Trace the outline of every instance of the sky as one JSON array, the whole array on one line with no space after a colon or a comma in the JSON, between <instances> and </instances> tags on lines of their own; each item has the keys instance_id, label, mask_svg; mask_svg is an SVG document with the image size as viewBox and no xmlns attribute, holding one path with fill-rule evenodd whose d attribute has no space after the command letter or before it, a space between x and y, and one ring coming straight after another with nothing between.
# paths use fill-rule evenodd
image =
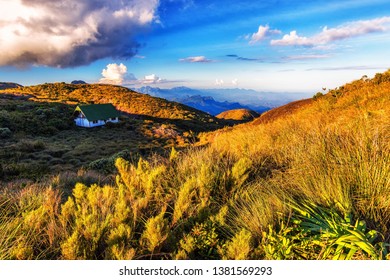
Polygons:
<instances>
[{"instance_id":1,"label":"sky","mask_svg":"<svg viewBox=\"0 0 390 280\"><path fill-rule=\"evenodd\" d=\"M315 93L324 88L333 88L360 78L364 75L371 76L390 68L390 5L388 0L273 0L267 1L245 0L94 0L64 0L60 1L44 0L0 0L1 17L0 22L0 81L30 85L48 82L70 82L74 80L83 80L89 83L109 83L133 87L150 86L164 88L183 86L194 88L238 88L253 89L258 91Z\"/></svg>"}]
</instances>

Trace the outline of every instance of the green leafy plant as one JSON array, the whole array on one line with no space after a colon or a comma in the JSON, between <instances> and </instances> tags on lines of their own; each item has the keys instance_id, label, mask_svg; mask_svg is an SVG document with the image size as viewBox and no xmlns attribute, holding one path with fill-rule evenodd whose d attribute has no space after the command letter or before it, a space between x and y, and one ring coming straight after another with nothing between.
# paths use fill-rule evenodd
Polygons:
<instances>
[{"instance_id":1,"label":"green leafy plant","mask_svg":"<svg viewBox=\"0 0 390 280\"><path fill-rule=\"evenodd\" d=\"M382 259L386 253L384 249L388 246L380 242L374 243L380 234L374 230L367 230L365 222L358 219L353 221L351 212L342 216L333 208L325 208L306 201L307 202L294 203L290 206L296 211L293 221L304 235L303 241L313 245L318 249L318 258L325 259L331 258L334 259L352 259L356 257L358 253L363 253L368 257L374 259Z\"/></svg>"}]
</instances>

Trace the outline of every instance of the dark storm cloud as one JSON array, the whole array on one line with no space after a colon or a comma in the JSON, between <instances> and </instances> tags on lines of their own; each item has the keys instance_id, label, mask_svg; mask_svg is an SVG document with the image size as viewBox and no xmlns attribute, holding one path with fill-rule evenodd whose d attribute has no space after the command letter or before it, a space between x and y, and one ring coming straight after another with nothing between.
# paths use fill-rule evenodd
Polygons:
<instances>
[{"instance_id":1,"label":"dark storm cloud","mask_svg":"<svg viewBox=\"0 0 390 280\"><path fill-rule=\"evenodd\" d=\"M140 44L135 40L135 36L143 31L154 21L158 20L155 13L158 5L158 0L114 0L110 1L96 0L66 0L62 1L42 0L17 0L12 2L0 0L0 6L4 14L0 23L0 44L2 51L0 55L0 66L9 65L24 67L32 65L42 65L65 68L88 64L96 60L107 57L120 58L131 58L136 54Z\"/></svg>"}]
</instances>

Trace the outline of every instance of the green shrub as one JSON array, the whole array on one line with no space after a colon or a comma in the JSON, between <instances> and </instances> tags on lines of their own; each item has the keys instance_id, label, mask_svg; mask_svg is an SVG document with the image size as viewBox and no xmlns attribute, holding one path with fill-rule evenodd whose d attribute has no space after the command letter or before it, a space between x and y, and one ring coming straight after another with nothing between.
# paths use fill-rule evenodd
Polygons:
<instances>
[{"instance_id":1,"label":"green shrub","mask_svg":"<svg viewBox=\"0 0 390 280\"><path fill-rule=\"evenodd\" d=\"M317 92L313 97L314 100L321 98L324 94L321 92Z\"/></svg>"},{"instance_id":2,"label":"green shrub","mask_svg":"<svg viewBox=\"0 0 390 280\"><path fill-rule=\"evenodd\" d=\"M252 240L252 236L250 232L244 229L243 229L235 235L231 240L224 244L220 250L220 254L222 257L222 259L231 260L248 260L253 249Z\"/></svg>"},{"instance_id":3,"label":"green shrub","mask_svg":"<svg viewBox=\"0 0 390 280\"><path fill-rule=\"evenodd\" d=\"M12 135L12 133L10 129L6 127L4 128L0 128L0 139L6 139L11 137Z\"/></svg>"},{"instance_id":4,"label":"green shrub","mask_svg":"<svg viewBox=\"0 0 390 280\"><path fill-rule=\"evenodd\" d=\"M178 253L176 255L176 259L220 259L220 255L219 251L223 243L223 241L220 237L216 224L211 221L207 221L203 223L196 223L189 233L187 234L180 240Z\"/></svg>"},{"instance_id":5,"label":"green shrub","mask_svg":"<svg viewBox=\"0 0 390 280\"><path fill-rule=\"evenodd\" d=\"M120 152L119 152L109 157L96 160L90 163L86 166L87 169L91 169L99 171L105 174L108 174L114 172L115 168L115 163L118 158L122 158L126 160L130 160L131 158L131 154L129 151L125 150Z\"/></svg>"}]
</instances>

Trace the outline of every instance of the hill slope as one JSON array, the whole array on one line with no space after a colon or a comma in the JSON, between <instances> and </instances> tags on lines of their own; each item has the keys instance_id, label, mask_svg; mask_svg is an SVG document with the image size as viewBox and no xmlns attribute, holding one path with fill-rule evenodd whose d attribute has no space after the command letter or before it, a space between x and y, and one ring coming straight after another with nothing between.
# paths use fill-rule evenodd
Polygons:
<instances>
[{"instance_id":1,"label":"hill slope","mask_svg":"<svg viewBox=\"0 0 390 280\"><path fill-rule=\"evenodd\" d=\"M292 102L287 104L270 110L262 114L260 118L256 119L253 123L254 124L266 123L271 122L277 119L282 117L286 117L289 115L293 114L298 111L311 104L312 104L313 100L311 99L303 99L305 100L300 100Z\"/></svg>"},{"instance_id":2,"label":"hill slope","mask_svg":"<svg viewBox=\"0 0 390 280\"><path fill-rule=\"evenodd\" d=\"M363 78L352 82L331 90L326 94L307 99L292 102L288 104L271 110L265 113L259 118L255 120L252 124L258 124L272 122L276 120L299 116L309 118L317 118L320 116L324 118L338 120L340 117L345 118L353 116L353 112L356 113L355 117L360 116L372 117L381 114L387 115L389 107L387 107L390 96L389 92L390 74L390 70L382 74L382 73L376 74L374 78L370 79Z\"/></svg>"},{"instance_id":3,"label":"hill slope","mask_svg":"<svg viewBox=\"0 0 390 280\"><path fill-rule=\"evenodd\" d=\"M216 117L220 119L230 120L241 121L249 121L259 117L259 115L257 112L247 109L234 109L236 110L231 110L225 111L217 115Z\"/></svg>"},{"instance_id":4,"label":"hill slope","mask_svg":"<svg viewBox=\"0 0 390 280\"><path fill-rule=\"evenodd\" d=\"M71 104L84 103L112 103L117 109L129 114L140 115L164 119L169 119L186 120L206 123L211 124L215 123L215 118L203 112L176 102L170 102L164 99L138 93L124 87L110 85L92 84L75 84L55 83L51 84L47 83L42 85L30 86L15 90L10 89L6 92L20 95L23 94L33 96L33 101L39 101L58 102Z\"/></svg>"},{"instance_id":5,"label":"hill slope","mask_svg":"<svg viewBox=\"0 0 390 280\"><path fill-rule=\"evenodd\" d=\"M55 83L35 86L9 88L0 92L0 179L10 180L17 179L39 179L45 175L67 170L76 172L80 168L91 168L104 172L113 171L113 158L120 154L135 158L141 155L148 155L154 153L164 153L164 149L175 146L182 147L188 145L196 139L198 133L217 129L223 127L226 123L202 112L181 104L137 93L122 87L103 85L95 85ZM88 129L76 127L72 117L77 103L112 103L123 112L120 123L116 125L108 125L102 128Z\"/></svg>"},{"instance_id":6,"label":"hill slope","mask_svg":"<svg viewBox=\"0 0 390 280\"><path fill-rule=\"evenodd\" d=\"M21 85L16 83L4 82L0 82L0 90L8 89L19 88L24 87Z\"/></svg>"}]
</instances>

